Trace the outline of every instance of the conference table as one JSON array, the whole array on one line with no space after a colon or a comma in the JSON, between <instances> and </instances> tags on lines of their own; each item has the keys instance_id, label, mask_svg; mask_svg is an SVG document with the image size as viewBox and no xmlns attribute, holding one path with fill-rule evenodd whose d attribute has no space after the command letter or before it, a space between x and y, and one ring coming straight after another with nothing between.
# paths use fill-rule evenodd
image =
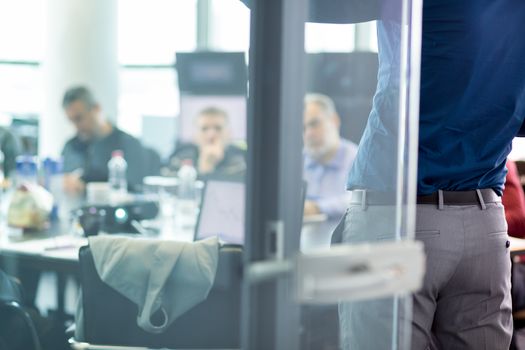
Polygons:
<instances>
[{"instance_id":1,"label":"conference table","mask_svg":"<svg viewBox=\"0 0 525 350\"><path fill-rule=\"evenodd\" d=\"M80 247L88 244L88 239L79 234L73 234L74 230L71 223L55 222L43 231L12 234L8 228L0 225L0 267L10 274L24 278L23 274L29 272L37 274L44 272L52 272L56 274L57 308L56 312L59 317L67 317L65 310L65 287L68 276L78 280L79 275L78 254ZM303 251L310 251L316 249L327 249L330 244L331 231L327 230L326 224L321 220L311 220L303 226L301 245ZM171 222L165 222L166 228L155 235L134 235L132 236L170 240L183 241L188 242L193 240L194 234L193 229L188 229L181 231L174 231ZM514 264L525 262L525 239L510 237L510 243L511 259ZM29 285L27 289L36 289L37 285ZM312 226L312 223L320 225L318 227Z\"/></svg>"},{"instance_id":2,"label":"conference table","mask_svg":"<svg viewBox=\"0 0 525 350\"><path fill-rule=\"evenodd\" d=\"M65 310L65 294L67 278L71 277L78 281L79 274L78 255L80 247L88 244L88 239L78 234L74 234L75 230L70 222L54 222L46 229L36 232L19 232L0 224L0 267L8 273L21 279L25 289L30 295L29 299L34 300L40 274L44 272L53 272L56 276L56 296L57 308L55 312L58 318L67 319L68 315ZM125 233L125 232L119 234L129 236L181 241L193 241L193 229L172 231L163 230L159 233L154 235L141 235Z\"/></svg>"},{"instance_id":3,"label":"conference table","mask_svg":"<svg viewBox=\"0 0 525 350\"><path fill-rule=\"evenodd\" d=\"M525 239L512 237L509 237L510 244L510 248L511 256L513 260L513 262L522 262L522 257L524 257L525 255Z\"/></svg>"},{"instance_id":4,"label":"conference table","mask_svg":"<svg viewBox=\"0 0 525 350\"><path fill-rule=\"evenodd\" d=\"M78 266L78 252L80 247L88 244L87 238L74 233L70 223L55 222L47 229L37 232L28 232L21 234L9 234L9 228L0 226L0 265L11 267L28 265L35 269L60 272L76 275ZM304 225L301 245L306 250L329 248L331 232L321 219L313 225L311 221ZM164 224L168 227L158 234L144 235L131 234L124 232L119 234L140 237L189 242L193 241L194 235L193 227L183 230L172 230L169 221ZM333 229L332 224L329 228Z\"/></svg>"},{"instance_id":5,"label":"conference table","mask_svg":"<svg viewBox=\"0 0 525 350\"><path fill-rule=\"evenodd\" d=\"M9 274L18 277L22 282L29 300L34 302L41 272L53 272L56 276L56 296L57 308L55 312L57 317L63 319L67 317L65 310L65 290L68 276L78 280L78 251L81 246L87 244L87 239L79 236L69 235L65 224L55 223L47 229L40 232L18 233L12 234L10 229L4 226L0 232L0 267Z\"/></svg>"},{"instance_id":6,"label":"conference table","mask_svg":"<svg viewBox=\"0 0 525 350\"><path fill-rule=\"evenodd\" d=\"M71 277L77 281L79 280L79 274L78 255L80 247L88 244L88 239L77 233L78 229L70 222L57 221L52 223L44 230L36 232L23 232L8 227L0 222L0 267L8 273L21 279L30 300L35 301L40 275L45 272L53 272L56 277L56 302L57 308L54 312L58 318L68 319L65 306L66 292L66 281ZM317 249L329 248L333 223L326 223L322 217L316 217L305 220L301 237L301 250L306 251ZM194 239L194 229L190 227L183 230L175 230L173 221L167 220L161 220L162 227L158 233L149 235L132 235L140 237L189 242ZM123 235L131 235L123 231Z\"/></svg>"}]
</instances>

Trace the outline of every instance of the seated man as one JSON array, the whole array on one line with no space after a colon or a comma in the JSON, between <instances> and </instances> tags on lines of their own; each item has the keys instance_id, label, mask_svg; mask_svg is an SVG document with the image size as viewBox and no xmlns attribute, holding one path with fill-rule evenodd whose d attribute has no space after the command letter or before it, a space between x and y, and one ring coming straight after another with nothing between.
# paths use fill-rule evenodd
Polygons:
<instances>
[{"instance_id":1,"label":"seated man","mask_svg":"<svg viewBox=\"0 0 525 350\"><path fill-rule=\"evenodd\" d=\"M87 182L108 181L108 163L114 150L122 150L127 163L127 177L128 185L132 190L141 185L146 172L145 161L146 153L140 142L135 138L119 129L106 120L102 113L101 107L91 92L85 87L80 86L67 89L63 99L63 107L68 118L74 125L77 131L77 135L66 143L62 152L64 171L64 190L69 193L82 193Z\"/></svg>"},{"instance_id":2,"label":"seated man","mask_svg":"<svg viewBox=\"0 0 525 350\"><path fill-rule=\"evenodd\" d=\"M170 158L170 170L177 171L180 167L183 161L188 159L192 161L201 179L210 176L229 176L244 175L246 167L245 151L231 144L230 143L230 136L228 115L223 110L213 107L208 107L200 112L196 119L196 126L195 143L185 144L178 146Z\"/></svg>"},{"instance_id":3,"label":"seated man","mask_svg":"<svg viewBox=\"0 0 525 350\"><path fill-rule=\"evenodd\" d=\"M19 153L19 145L15 136L6 128L0 126L0 150L3 156L4 157L0 156L0 164L2 164L3 168L2 170L5 178L10 178L14 176L14 172L16 165L16 158ZM2 180L0 178L0 183Z\"/></svg>"},{"instance_id":4,"label":"seated man","mask_svg":"<svg viewBox=\"0 0 525 350\"><path fill-rule=\"evenodd\" d=\"M357 152L357 146L353 143L340 137L339 133L340 121L333 102L328 96L317 94L308 94L305 98L304 125L303 137L304 141L304 164L303 175L307 185L307 191L304 212L305 217L320 214L325 214L329 220L336 220L344 214L349 202L348 194L346 190L346 183L348 171L351 167Z\"/></svg>"}]
</instances>

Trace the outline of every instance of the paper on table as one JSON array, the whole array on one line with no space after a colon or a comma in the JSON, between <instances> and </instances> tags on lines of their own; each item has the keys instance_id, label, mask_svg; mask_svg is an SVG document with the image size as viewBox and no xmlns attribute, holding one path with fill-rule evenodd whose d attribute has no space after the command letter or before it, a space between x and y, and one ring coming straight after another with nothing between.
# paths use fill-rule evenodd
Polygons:
<instances>
[{"instance_id":1,"label":"paper on table","mask_svg":"<svg viewBox=\"0 0 525 350\"><path fill-rule=\"evenodd\" d=\"M303 221L303 225L310 224L315 224L325 222L329 219L328 218L326 214L315 214L317 215L312 215L304 216Z\"/></svg>"},{"instance_id":2,"label":"paper on table","mask_svg":"<svg viewBox=\"0 0 525 350\"><path fill-rule=\"evenodd\" d=\"M523 239L512 237L509 236L510 246L511 253L512 252L525 251L525 239Z\"/></svg>"},{"instance_id":3,"label":"paper on table","mask_svg":"<svg viewBox=\"0 0 525 350\"><path fill-rule=\"evenodd\" d=\"M27 254L43 255L56 257L73 258L77 258L79 247L87 244L87 239L81 237L67 236L59 236L43 239L28 240L21 242L11 242L2 244L0 250L16 252Z\"/></svg>"}]
</instances>

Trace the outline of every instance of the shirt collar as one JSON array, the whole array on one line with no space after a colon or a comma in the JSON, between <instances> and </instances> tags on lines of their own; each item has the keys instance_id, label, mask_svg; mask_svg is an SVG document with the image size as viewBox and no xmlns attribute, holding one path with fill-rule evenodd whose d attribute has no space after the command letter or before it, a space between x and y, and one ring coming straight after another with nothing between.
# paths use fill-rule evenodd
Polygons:
<instances>
[{"instance_id":1,"label":"shirt collar","mask_svg":"<svg viewBox=\"0 0 525 350\"><path fill-rule=\"evenodd\" d=\"M316 167L323 167L327 169L333 169L337 170L341 168L343 164L345 154L345 150L342 142L341 142L337 151L334 157L326 164L322 164L317 161L305 153L305 167L309 169Z\"/></svg>"}]
</instances>

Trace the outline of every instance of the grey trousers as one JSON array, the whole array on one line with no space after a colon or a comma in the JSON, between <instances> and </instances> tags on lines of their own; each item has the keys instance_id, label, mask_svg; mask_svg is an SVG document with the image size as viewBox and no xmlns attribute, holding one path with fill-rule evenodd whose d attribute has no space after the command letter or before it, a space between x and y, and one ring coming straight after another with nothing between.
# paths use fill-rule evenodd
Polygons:
<instances>
[{"instance_id":1,"label":"grey trousers","mask_svg":"<svg viewBox=\"0 0 525 350\"><path fill-rule=\"evenodd\" d=\"M502 204L489 202L483 209L480 205L456 206L417 205L416 238L424 243L427 258L426 273L422 289L412 296L398 296L380 300L346 303L341 303L339 307L342 349L355 350L411 349L415 350L438 349L448 350L465 349L509 350L512 332L512 317L510 287L510 263L507 230ZM353 205L348 209L343 236L343 242L354 243L369 241L394 239L395 207Z\"/></svg>"}]
</instances>

